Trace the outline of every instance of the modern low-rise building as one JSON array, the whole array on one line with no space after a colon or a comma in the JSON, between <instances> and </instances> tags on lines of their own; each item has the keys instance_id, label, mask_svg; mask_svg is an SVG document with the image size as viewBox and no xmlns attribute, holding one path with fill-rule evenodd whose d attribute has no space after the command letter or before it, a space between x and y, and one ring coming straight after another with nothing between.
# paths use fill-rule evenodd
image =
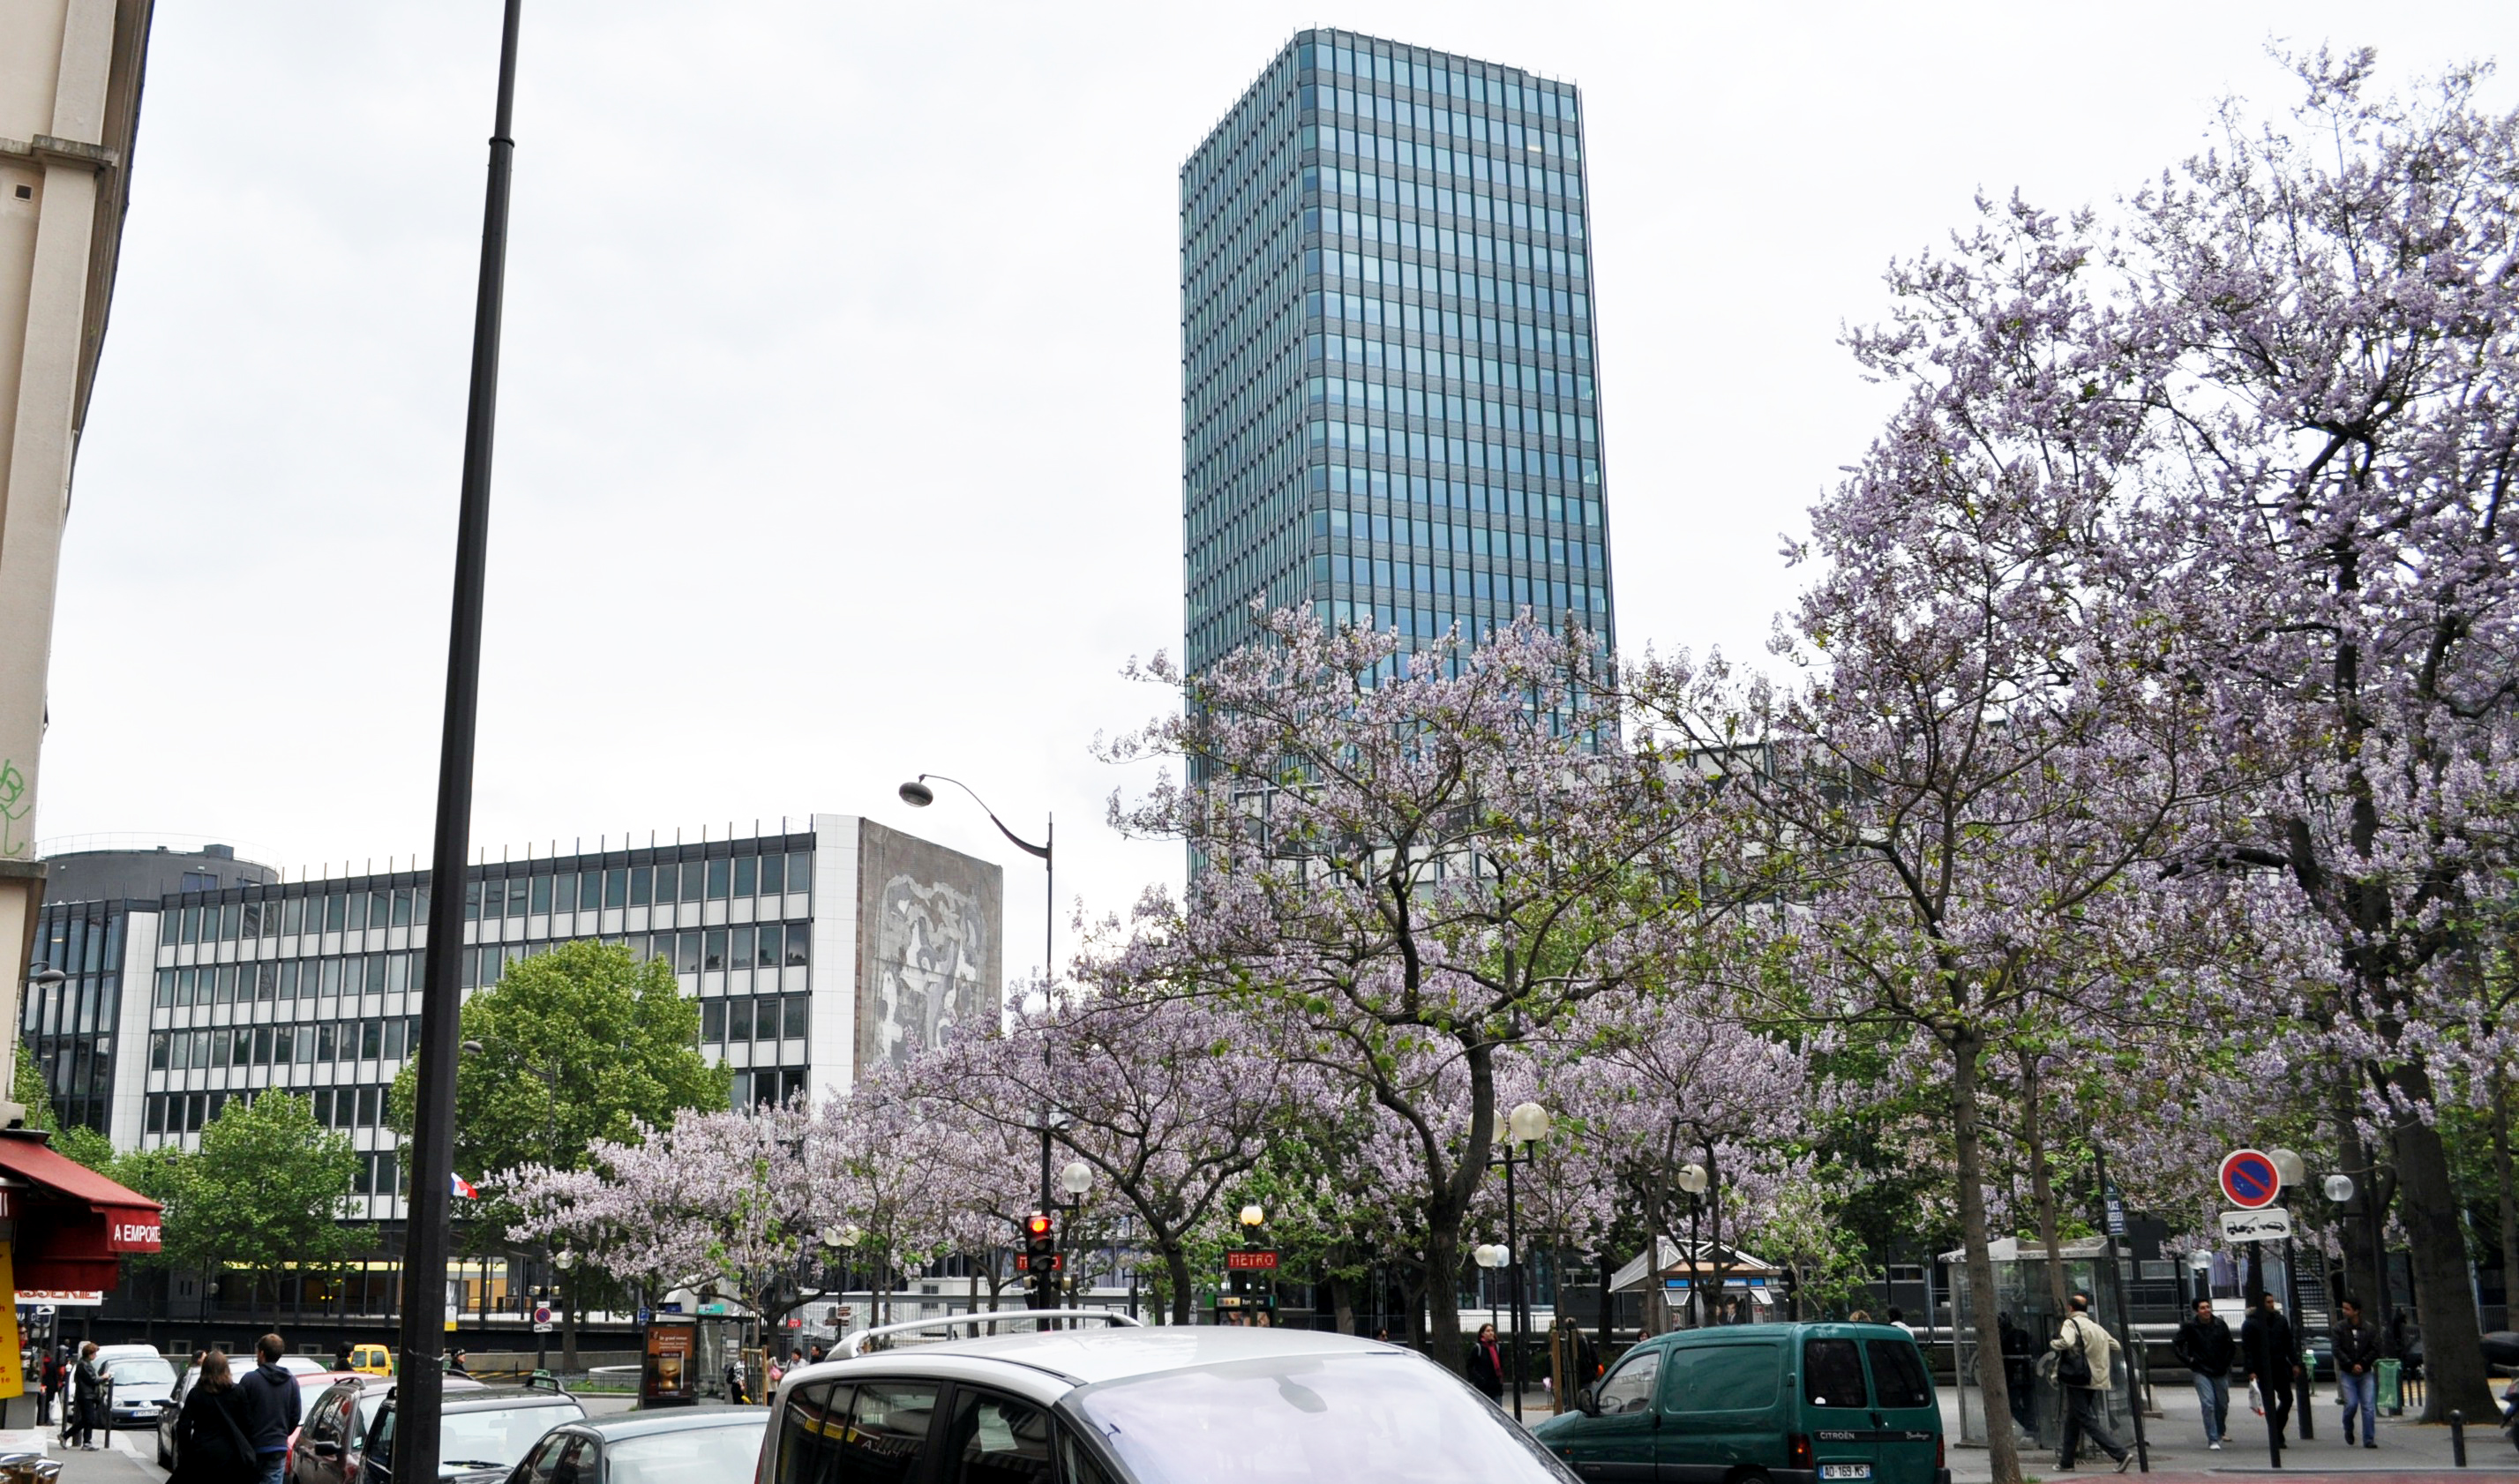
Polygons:
<instances>
[{"instance_id":1,"label":"modern low-rise building","mask_svg":"<svg viewBox=\"0 0 2519 1484\"><path fill-rule=\"evenodd\" d=\"M286 878L214 846L200 851L78 851L47 860L56 897L43 909L35 956L65 976L28 994L21 1024L64 1118L103 1130L122 1150L192 1143L228 1099L276 1087L312 1098L319 1119L349 1134L362 1156L358 1215L388 1223L404 1215L399 1144L384 1120L386 1089L416 1047L431 874L424 869ZM477 864L467 873L462 977L467 991L496 982L507 965L571 940L609 940L671 966L685 992L700 1001L702 1050L726 1070L734 1106L847 1090L861 1068L906 1058L953 1025L994 1025L1002 1003L1001 868L859 817L818 814L799 826L689 843L649 842Z\"/></svg>"}]
</instances>

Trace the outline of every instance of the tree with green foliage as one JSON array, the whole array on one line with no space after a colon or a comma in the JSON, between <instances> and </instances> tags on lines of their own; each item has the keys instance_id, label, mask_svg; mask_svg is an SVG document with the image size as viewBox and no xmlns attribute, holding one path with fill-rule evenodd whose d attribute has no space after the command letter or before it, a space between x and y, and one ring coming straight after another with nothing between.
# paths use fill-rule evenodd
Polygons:
<instances>
[{"instance_id":1,"label":"tree with green foliage","mask_svg":"<svg viewBox=\"0 0 2519 1484\"><path fill-rule=\"evenodd\" d=\"M729 1078L698 1052L699 1014L663 960L639 961L621 945L589 940L567 942L508 966L497 983L474 994L462 1009L460 1036L468 1047L457 1067L455 1168L480 1183L485 1198L475 1232L506 1234L518 1218L500 1176L531 1166L583 1170L592 1143L637 1144L650 1128L670 1127L684 1110L725 1110L729 1099ZM389 1091L388 1119L406 1137L411 1133L418 1063L407 1063ZM575 1304L563 1302L563 1367L575 1365ZM566 1280L573 1296L588 1275L573 1272Z\"/></svg>"},{"instance_id":2,"label":"tree with green foliage","mask_svg":"<svg viewBox=\"0 0 2519 1484\"><path fill-rule=\"evenodd\" d=\"M232 1098L202 1129L199 1151L187 1153L171 1149L144 1152L116 1160L115 1175L164 1205L161 1265L204 1272L241 1267L251 1275L253 1305L260 1307L265 1280L291 1269L331 1266L349 1256L355 1237L345 1221L359 1157L348 1137L318 1124L309 1099L275 1090L250 1098Z\"/></svg>"}]
</instances>

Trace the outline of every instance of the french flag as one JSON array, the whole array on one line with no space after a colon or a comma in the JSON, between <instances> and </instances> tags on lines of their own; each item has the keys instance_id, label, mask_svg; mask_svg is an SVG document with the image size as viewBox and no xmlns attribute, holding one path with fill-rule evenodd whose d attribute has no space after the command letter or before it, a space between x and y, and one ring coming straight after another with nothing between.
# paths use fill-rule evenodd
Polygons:
<instances>
[{"instance_id":1,"label":"french flag","mask_svg":"<svg viewBox=\"0 0 2519 1484\"><path fill-rule=\"evenodd\" d=\"M471 1200L479 1199L479 1189L459 1175L450 1172L451 1195L456 1198Z\"/></svg>"}]
</instances>

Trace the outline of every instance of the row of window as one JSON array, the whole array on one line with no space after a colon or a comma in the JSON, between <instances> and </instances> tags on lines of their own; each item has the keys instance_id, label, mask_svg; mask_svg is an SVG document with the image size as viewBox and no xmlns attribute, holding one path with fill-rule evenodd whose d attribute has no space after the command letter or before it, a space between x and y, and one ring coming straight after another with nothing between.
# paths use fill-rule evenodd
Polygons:
<instances>
[{"instance_id":1,"label":"row of window","mask_svg":"<svg viewBox=\"0 0 2519 1484\"><path fill-rule=\"evenodd\" d=\"M1601 543L1521 529L1454 524L1382 511L1335 509L1316 513L1325 517L1334 553L1374 554L1364 544L1394 548L1382 553L1408 559L1411 549L1440 553L1435 559L1437 565L1450 565L1449 553L1480 559L1600 569L1607 565Z\"/></svg>"},{"instance_id":2,"label":"row of window","mask_svg":"<svg viewBox=\"0 0 2519 1484\"><path fill-rule=\"evenodd\" d=\"M1358 162L1415 169L1421 173L1442 175L1491 189L1515 189L1575 204L1584 197L1580 170L1555 168L1518 158L1492 158L1485 153L1448 148L1372 131L1326 125L1305 126L1299 131L1298 149L1347 156Z\"/></svg>"},{"instance_id":3,"label":"row of window","mask_svg":"<svg viewBox=\"0 0 2519 1484\"><path fill-rule=\"evenodd\" d=\"M466 889L466 919L546 914L602 907L647 906L655 902L717 900L810 892L812 855L810 851L750 854L642 866L533 874L470 881ZM428 915L429 888L408 886L185 906L169 910L172 942L225 941L425 924Z\"/></svg>"},{"instance_id":4,"label":"row of window","mask_svg":"<svg viewBox=\"0 0 2519 1484\"><path fill-rule=\"evenodd\" d=\"M1609 619L1601 609L1586 615L1568 605L1525 604L1495 612L1420 607L1406 597L1395 603L1388 593L1377 601L1358 596L1314 598L1313 607L1323 623L1332 627L1372 625L1384 631L1396 631L1407 642L1405 649L1444 637L1457 625L1462 642L1475 648L1519 619L1525 606L1553 629L1569 619L1585 625L1597 634L1606 634ZM1394 656L1379 672L1385 679L1395 675L1401 667Z\"/></svg>"},{"instance_id":5,"label":"row of window","mask_svg":"<svg viewBox=\"0 0 2519 1484\"><path fill-rule=\"evenodd\" d=\"M1602 523L1602 504L1598 497L1571 494L1524 483L1486 484L1436 474L1404 474L1375 467L1330 464L1316 470L1326 476L1315 488L1332 496L1347 496L1351 508L1374 501L1451 509L1532 523L1598 528ZM1325 509L1315 508L1311 520L1315 535L1330 535L1336 528ZM1393 540L1402 545L1431 545L1426 539L1374 536L1375 540ZM1434 523L1439 519L1432 509L1415 511L1415 521ZM1395 519L1409 512L1395 509L1389 513Z\"/></svg>"},{"instance_id":6,"label":"row of window","mask_svg":"<svg viewBox=\"0 0 2519 1484\"><path fill-rule=\"evenodd\" d=\"M1333 594L1364 600L1378 595L1408 604L1412 596L1442 602L1456 597L1483 605L1486 611L1513 612L1526 605L1544 611L1573 610L1589 615L1607 614L1606 589L1600 584L1567 580L1564 574L1510 573L1354 557L1325 556L1314 558L1312 571L1315 587L1328 587Z\"/></svg>"},{"instance_id":7,"label":"row of window","mask_svg":"<svg viewBox=\"0 0 2519 1484\"><path fill-rule=\"evenodd\" d=\"M1343 87L1323 86L1298 90L1298 108L1344 116L1369 128L1387 126L1519 153L1535 153L1573 164L1581 160L1578 133Z\"/></svg>"},{"instance_id":8,"label":"row of window","mask_svg":"<svg viewBox=\"0 0 2519 1484\"><path fill-rule=\"evenodd\" d=\"M1430 425L1422 431L1432 448L1433 441L1454 436L1465 443L1481 442L1487 433L1514 440L1540 438L1588 445L1598 441L1596 418L1566 409L1425 391L1414 387L1386 389L1375 383L1374 390L1387 392L1383 398L1337 404L1357 413L1382 413L1385 420L1377 425L1390 432L1401 418L1416 418ZM1346 424L1315 417L1306 436L1310 447L1354 447L1368 440L1331 434L1330 428ZM1368 405L1375 400L1385 403L1380 409ZM1367 383L1358 382L1354 390L1363 391Z\"/></svg>"},{"instance_id":9,"label":"row of window","mask_svg":"<svg viewBox=\"0 0 2519 1484\"><path fill-rule=\"evenodd\" d=\"M1501 271L1574 279L1587 278L1587 256L1581 251L1407 220L1338 209L1323 209L1317 214L1324 246L1344 250L1360 244L1391 246L1428 258L1453 258L1447 271L1475 262ZM1307 252L1305 272L1323 271Z\"/></svg>"},{"instance_id":10,"label":"row of window","mask_svg":"<svg viewBox=\"0 0 2519 1484\"><path fill-rule=\"evenodd\" d=\"M1376 240L1394 240L1392 224L1400 219L1347 211L1335 198L1392 204L1421 215L1442 215L1520 232L1585 240L1589 230L1583 210L1551 207L1542 202L1516 199L1365 170L1326 165L1304 167L1302 178L1305 195L1318 191L1322 197L1321 219L1325 225L1338 210L1343 225L1332 230ZM1343 218L1356 215L1379 225L1345 227ZM1420 240L1436 224L1419 224Z\"/></svg>"},{"instance_id":11,"label":"row of window","mask_svg":"<svg viewBox=\"0 0 2519 1484\"><path fill-rule=\"evenodd\" d=\"M701 1008L701 1040L708 1044L805 1038L809 1034L810 995L797 994L784 996L732 997L703 1001Z\"/></svg>"},{"instance_id":12,"label":"row of window","mask_svg":"<svg viewBox=\"0 0 2519 1484\"><path fill-rule=\"evenodd\" d=\"M22 1001L22 1026L25 1034L50 1034L110 1030L118 1005L118 975L109 974L70 980L31 988Z\"/></svg>"},{"instance_id":13,"label":"row of window","mask_svg":"<svg viewBox=\"0 0 2519 1484\"><path fill-rule=\"evenodd\" d=\"M1516 70L1503 69L1451 55L1402 48L1395 54L1382 49L1393 45L1348 33L1321 33L1318 38L1299 41L1294 51L1298 73L1312 71L1374 85L1412 89L1429 97L1461 100L1481 108L1494 108L1570 122L1578 119L1577 94Z\"/></svg>"},{"instance_id":14,"label":"row of window","mask_svg":"<svg viewBox=\"0 0 2519 1484\"><path fill-rule=\"evenodd\" d=\"M40 924L32 957L40 963L71 976L96 974L119 965L124 913L102 903L82 903L68 909L48 909Z\"/></svg>"},{"instance_id":15,"label":"row of window","mask_svg":"<svg viewBox=\"0 0 2519 1484\"><path fill-rule=\"evenodd\" d=\"M407 1047L417 1048L420 1020L415 1016L300 1024L288 1023L152 1031L149 1044L149 1068L154 1070L180 1071L198 1069L402 1060Z\"/></svg>"},{"instance_id":16,"label":"row of window","mask_svg":"<svg viewBox=\"0 0 2519 1484\"><path fill-rule=\"evenodd\" d=\"M1592 401L1596 390L1591 375L1515 361L1405 345L1402 350L1422 351L1415 359L1429 370L1416 374L1469 386L1491 386L1506 391L1574 403ZM1396 410L1424 416L1424 402L1436 396L1451 397L1456 395L1440 388L1426 389L1369 377L1312 375L1304 383L1305 400L1315 405L1355 406L1371 411ZM1469 420L1463 415L1448 420Z\"/></svg>"}]
</instances>

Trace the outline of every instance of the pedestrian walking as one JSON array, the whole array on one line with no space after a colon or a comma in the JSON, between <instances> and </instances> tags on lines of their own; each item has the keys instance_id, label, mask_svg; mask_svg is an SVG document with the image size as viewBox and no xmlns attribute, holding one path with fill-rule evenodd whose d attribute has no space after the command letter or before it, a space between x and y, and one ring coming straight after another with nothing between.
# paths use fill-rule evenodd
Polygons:
<instances>
[{"instance_id":1,"label":"pedestrian walking","mask_svg":"<svg viewBox=\"0 0 2519 1484\"><path fill-rule=\"evenodd\" d=\"M70 1447L83 1450L95 1451L94 1433L104 1407L108 1369L97 1361L99 1347L91 1340L82 1343L72 1377L72 1394Z\"/></svg>"},{"instance_id":2,"label":"pedestrian walking","mask_svg":"<svg viewBox=\"0 0 2519 1484\"><path fill-rule=\"evenodd\" d=\"M748 1393L744 1369L739 1358L729 1360L725 1370L725 1378L729 1402L735 1405L749 1405L751 1400Z\"/></svg>"},{"instance_id":3,"label":"pedestrian walking","mask_svg":"<svg viewBox=\"0 0 2519 1484\"><path fill-rule=\"evenodd\" d=\"M2189 1317L2180 1327L2171 1344L2174 1355L2189 1369L2198 1397L2209 1450L2221 1451L2227 1438L2231 1374L2237 1349L2236 1339L2208 1297L2196 1299Z\"/></svg>"},{"instance_id":4,"label":"pedestrian walking","mask_svg":"<svg viewBox=\"0 0 2519 1484\"><path fill-rule=\"evenodd\" d=\"M2002 1370L2011 1413L2015 1424L2026 1433L2035 1433L2033 1403L2034 1399L2035 1366L2033 1359L2034 1338L2027 1330L2015 1324L2009 1313L1998 1313L1998 1333Z\"/></svg>"},{"instance_id":5,"label":"pedestrian walking","mask_svg":"<svg viewBox=\"0 0 2519 1484\"><path fill-rule=\"evenodd\" d=\"M2375 1379L2381 1345L2380 1331L2364 1319L2358 1299L2348 1296L2339 1301L2340 1316L2332 1331L2333 1357L2343 1399L2343 1441L2350 1447L2357 1410L2361 1418L2363 1446L2375 1450Z\"/></svg>"},{"instance_id":6,"label":"pedestrian walking","mask_svg":"<svg viewBox=\"0 0 2519 1484\"><path fill-rule=\"evenodd\" d=\"M261 1484L281 1484L288 1446L301 1421L302 1393L294 1377L277 1363L287 1350L282 1336L276 1333L264 1333L256 1344L257 1365L236 1383L251 1421L246 1429Z\"/></svg>"},{"instance_id":7,"label":"pedestrian walking","mask_svg":"<svg viewBox=\"0 0 2519 1484\"><path fill-rule=\"evenodd\" d=\"M56 1347L46 1346L39 1370L39 1425L53 1424L55 1406L63 1390L67 1371Z\"/></svg>"},{"instance_id":8,"label":"pedestrian walking","mask_svg":"<svg viewBox=\"0 0 2519 1484\"><path fill-rule=\"evenodd\" d=\"M1477 1335L1469 1365L1469 1377L1476 1388L1492 1401L1500 1402L1502 1398L1504 1370L1494 1324L1481 1324Z\"/></svg>"},{"instance_id":9,"label":"pedestrian walking","mask_svg":"<svg viewBox=\"0 0 2519 1484\"><path fill-rule=\"evenodd\" d=\"M345 1339L336 1343L332 1371L340 1373L350 1373L353 1369L352 1363L353 1347L350 1342Z\"/></svg>"},{"instance_id":10,"label":"pedestrian walking","mask_svg":"<svg viewBox=\"0 0 2519 1484\"><path fill-rule=\"evenodd\" d=\"M2101 1411L2113 1372L2117 1341L2089 1313L2089 1295L2077 1291L2069 1297L2069 1313L2057 1337L2049 1344L2056 1354L2055 1377L2064 1398L2065 1409L2058 1470L2072 1470L2083 1438L2114 1460L2120 1473L2133 1462L2133 1453L2115 1439Z\"/></svg>"},{"instance_id":11,"label":"pedestrian walking","mask_svg":"<svg viewBox=\"0 0 2519 1484\"><path fill-rule=\"evenodd\" d=\"M1916 1330L1905 1321L1902 1310L1894 1306L1887 1309L1887 1324L1904 1331L1912 1339L1916 1338Z\"/></svg>"},{"instance_id":12,"label":"pedestrian walking","mask_svg":"<svg viewBox=\"0 0 2519 1484\"><path fill-rule=\"evenodd\" d=\"M253 1484L265 1476L250 1436L253 1427L252 1405L234 1377L225 1352L211 1348L197 1363L197 1377L189 1390L174 1429L178 1463L167 1484Z\"/></svg>"},{"instance_id":13,"label":"pedestrian walking","mask_svg":"<svg viewBox=\"0 0 2519 1484\"><path fill-rule=\"evenodd\" d=\"M2293 1380L2300 1375L2299 1349L2293 1328L2272 1291L2261 1293L2259 1307L2247 1317L2240 1331L2239 1346L2250 1381L2256 1385L2275 1439L2280 1440L2293 1407Z\"/></svg>"}]
</instances>

